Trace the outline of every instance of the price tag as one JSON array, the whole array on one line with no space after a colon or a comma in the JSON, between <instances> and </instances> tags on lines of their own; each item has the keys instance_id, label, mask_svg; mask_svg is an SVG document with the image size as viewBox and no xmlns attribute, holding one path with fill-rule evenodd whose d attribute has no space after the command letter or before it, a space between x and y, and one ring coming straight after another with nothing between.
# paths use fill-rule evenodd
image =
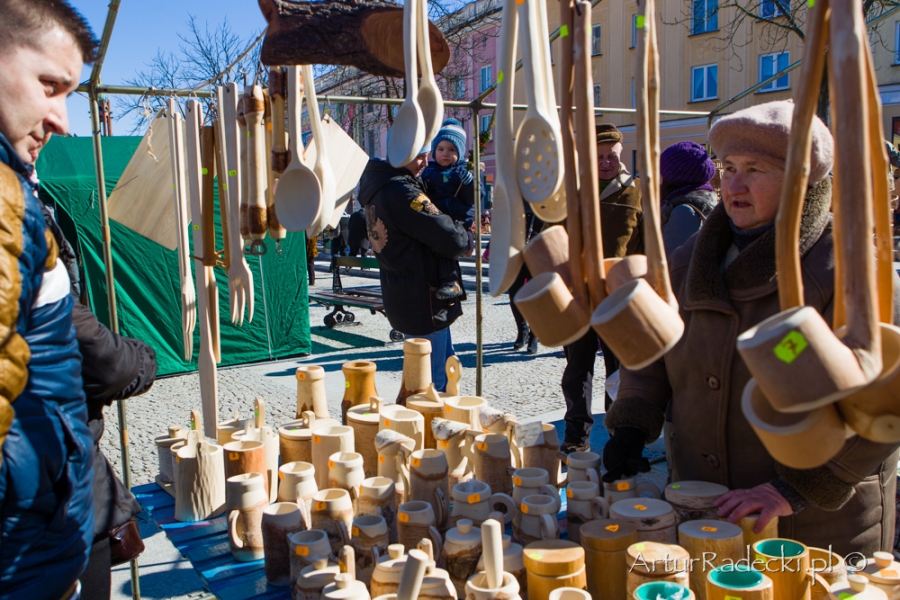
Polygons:
<instances>
[{"instance_id":1,"label":"price tag","mask_svg":"<svg viewBox=\"0 0 900 600\"><path fill-rule=\"evenodd\" d=\"M240 454L236 452L230 452L229 455L229 460L232 461L238 461L240 458Z\"/></svg>"},{"instance_id":2,"label":"price tag","mask_svg":"<svg viewBox=\"0 0 900 600\"><path fill-rule=\"evenodd\" d=\"M441 440L439 440L438 443L439 447L444 448L448 448L450 444L449 441Z\"/></svg>"},{"instance_id":3,"label":"price tag","mask_svg":"<svg viewBox=\"0 0 900 600\"><path fill-rule=\"evenodd\" d=\"M715 532L718 530L717 527L707 526L703 526L702 528L701 526L701 531L708 532Z\"/></svg>"},{"instance_id":4,"label":"price tag","mask_svg":"<svg viewBox=\"0 0 900 600\"><path fill-rule=\"evenodd\" d=\"M634 506L635 509L641 511L646 511L647 509L648 508L644 505L641 505L639 504Z\"/></svg>"},{"instance_id":5,"label":"price tag","mask_svg":"<svg viewBox=\"0 0 900 600\"><path fill-rule=\"evenodd\" d=\"M640 551L644 551L645 550L645 546L643 543L639 543L635 545L636 550Z\"/></svg>"},{"instance_id":6,"label":"price tag","mask_svg":"<svg viewBox=\"0 0 900 600\"><path fill-rule=\"evenodd\" d=\"M522 486L522 481L520 477L514 477L513 480L514 485L517 486Z\"/></svg>"},{"instance_id":7,"label":"price tag","mask_svg":"<svg viewBox=\"0 0 900 600\"><path fill-rule=\"evenodd\" d=\"M176 453L175 459L176 463L179 464L180 464L181 460L180 455L179 457Z\"/></svg>"},{"instance_id":8,"label":"price tag","mask_svg":"<svg viewBox=\"0 0 900 600\"><path fill-rule=\"evenodd\" d=\"M283 480L284 476L284 473L279 470L279 480Z\"/></svg>"},{"instance_id":9,"label":"price tag","mask_svg":"<svg viewBox=\"0 0 900 600\"><path fill-rule=\"evenodd\" d=\"M326 502L318 501L316 503L315 509L318 511L326 510L327 506Z\"/></svg>"},{"instance_id":10,"label":"price tag","mask_svg":"<svg viewBox=\"0 0 900 600\"><path fill-rule=\"evenodd\" d=\"M541 422L537 421L530 423L515 425L515 432L516 443L519 448L526 448L544 444L543 427Z\"/></svg>"},{"instance_id":11,"label":"price tag","mask_svg":"<svg viewBox=\"0 0 900 600\"><path fill-rule=\"evenodd\" d=\"M475 493L473 494L469 494L467 498L468 505L469 504L473 504L478 503L481 501L481 497L479 493Z\"/></svg>"},{"instance_id":12,"label":"price tag","mask_svg":"<svg viewBox=\"0 0 900 600\"><path fill-rule=\"evenodd\" d=\"M418 458L412 458L411 461L411 465L414 467L419 467L421 464L421 460Z\"/></svg>"},{"instance_id":13,"label":"price tag","mask_svg":"<svg viewBox=\"0 0 900 600\"><path fill-rule=\"evenodd\" d=\"M524 504L521 504L520 509L523 514L528 514L529 510L528 509L528 505Z\"/></svg>"},{"instance_id":14,"label":"price tag","mask_svg":"<svg viewBox=\"0 0 900 600\"><path fill-rule=\"evenodd\" d=\"M351 530L351 533L353 537L358 537L359 535L359 531L358 527L354 526L353 526Z\"/></svg>"},{"instance_id":15,"label":"price tag","mask_svg":"<svg viewBox=\"0 0 900 600\"><path fill-rule=\"evenodd\" d=\"M541 554L535 553L531 553L527 555L534 560L540 560L543 558Z\"/></svg>"},{"instance_id":16,"label":"price tag","mask_svg":"<svg viewBox=\"0 0 900 600\"><path fill-rule=\"evenodd\" d=\"M630 484L625 481L621 481L616 483L616 490L619 491L628 491L630 488Z\"/></svg>"},{"instance_id":17,"label":"price tag","mask_svg":"<svg viewBox=\"0 0 900 600\"><path fill-rule=\"evenodd\" d=\"M345 383L345 388L350 388L350 382L348 381L346 382Z\"/></svg>"},{"instance_id":18,"label":"price tag","mask_svg":"<svg viewBox=\"0 0 900 600\"><path fill-rule=\"evenodd\" d=\"M329 469L333 469L335 468L335 464L334 461L330 460L329 459L328 464Z\"/></svg>"},{"instance_id":19,"label":"price tag","mask_svg":"<svg viewBox=\"0 0 900 600\"><path fill-rule=\"evenodd\" d=\"M386 419L388 418L384 419L384 426L387 428L389 428L391 424L391 423L390 419Z\"/></svg>"},{"instance_id":20,"label":"price tag","mask_svg":"<svg viewBox=\"0 0 900 600\"><path fill-rule=\"evenodd\" d=\"M405 523L409 522L409 517L408 513L402 512L398 515L398 520L403 523Z\"/></svg>"},{"instance_id":21,"label":"price tag","mask_svg":"<svg viewBox=\"0 0 900 600\"><path fill-rule=\"evenodd\" d=\"M316 435L314 435L313 438L313 442L316 443L320 443L321 441L321 440L320 436Z\"/></svg>"},{"instance_id":22,"label":"price tag","mask_svg":"<svg viewBox=\"0 0 900 600\"><path fill-rule=\"evenodd\" d=\"M306 546L297 546L295 549L295 554L299 556L307 556L309 552L309 548Z\"/></svg>"},{"instance_id":23,"label":"price tag","mask_svg":"<svg viewBox=\"0 0 900 600\"><path fill-rule=\"evenodd\" d=\"M452 412L452 408L448 405L445 405L445 413L449 414L450 413Z\"/></svg>"},{"instance_id":24,"label":"price tag","mask_svg":"<svg viewBox=\"0 0 900 600\"><path fill-rule=\"evenodd\" d=\"M619 528L619 524L612 524L614 525L609 525L605 527L606 530L612 532L617 532Z\"/></svg>"},{"instance_id":25,"label":"price tag","mask_svg":"<svg viewBox=\"0 0 900 600\"><path fill-rule=\"evenodd\" d=\"M379 455L378 460L379 463L385 463L385 459L384 455Z\"/></svg>"},{"instance_id":26,"label":"price tag","mask_svg":"<svg viewBox=\"0 0 900 600\"><path fill-rule=\"evenodd\" d=\"M306 373L300 372L298 372L297 375L296 374L298 380L305 380L307 376Z\"/></svg>"},{"instance_id":27,"label":"price tag","mask_svg":"<svg viewBox=\"0 0 900 600\"><path fill-rule=\"evenodd\" d=\"M487 443L483 442L479 442L477 445L477 449L480 451L487 451L488 447Z\"/></svg>"},{"instance_id":28,"label":"price tag","mask_svg":"<svg viewBox=\"0 0 900 600\"><path fill-rule=\"evenodd\" d=\"M573 498L574 495L572 490L568 488L566 490L566 494L567 498Z\"/></svg>"}]
</instances>

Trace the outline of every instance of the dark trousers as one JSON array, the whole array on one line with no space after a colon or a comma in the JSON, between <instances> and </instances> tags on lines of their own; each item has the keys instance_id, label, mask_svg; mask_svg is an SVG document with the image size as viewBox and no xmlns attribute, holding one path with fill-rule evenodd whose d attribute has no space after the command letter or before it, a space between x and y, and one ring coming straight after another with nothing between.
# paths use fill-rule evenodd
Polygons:
<instances>
[{"instance_id":1,"label":"dark trousers","mask_svg":"<svg viewBox=\"0 0 900 600\"><path fill-rule=\"evenodd\" d=\"M108 537L95 541L92 546L88 564L80 579L82 586L81 597L85 600L108 600L111 595L111 566L110 539Z\"/></svg>"},{"instance_id":2,"label":"dark trousers","mask_svg":"<svg viewBox=\"0 0 900 600\"><path fill-rule=\"evenodd\" d=\"M598 337L592 328L583 337L572 344L564 347L564 354L567 362L562 379L561 386L567 409L565 417L566 428L564 442L576 445L588 444L594 420L592 413L592 393L595 358L598 350ZM619 361L601 340L600 345L602 350L607 376L618 368ZM608 409L612 401L606 394L606 408Z\"/></svg>"},{"instance_id":3,"label":"dark trousers","mask_svg":"<svg viewBox=\"0 0 900 600\"><path fill-rule=\"evenodd\" d=\"M515 280L508 289L508 293L510 300L510 307L518 330L521 330L528 326L521 313L516 306L513 299L519 290L531 276L531 275L527 267L523 264Z\"/></svg>"}]
</instances>

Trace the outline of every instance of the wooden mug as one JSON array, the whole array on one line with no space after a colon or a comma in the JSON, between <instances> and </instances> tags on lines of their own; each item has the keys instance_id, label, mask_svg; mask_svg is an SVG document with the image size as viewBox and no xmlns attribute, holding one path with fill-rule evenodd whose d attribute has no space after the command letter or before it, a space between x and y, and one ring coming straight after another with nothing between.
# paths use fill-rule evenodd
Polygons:
<instances>
[{"instance_id":1,"label":"wooden mug","mask_svg":"<svg viewBox=\"0 0 900 600\"><path fill-rule=\"evenodd\" d=\"M612 504L619 500L639 497L646 494L650 497L658 499L661 497L660 491L652 482L644 482L638 483L634 477L620 479L612 482L603 482L603 495L609 504Z\"/></svg>"},{"instance_id":2,"label":"wooden mug","mask_svg":"<svg viewBox=\"0 0 900 600\"><path fill-rule=\"evenodd\" d=\"M480 416L480 411L482 407L487 406L487 401L483 398L476 396L461 396L457 397L445 398L444 417L450 420L466 424L473 430L481 431Z\"/></svg>"},{"instance_id":3,"label":"wooden mug","mask_svg":"<svg viewBox=\"0 0 900 600\"><path fill-rule=\"evenodd\" d=\"M308 522L313 498L318 489L315 479L315 468L311 463L297 461L284 464L279 468L279 475L278 502L294 502L300 505Z\"/></svg>"},{"instance_id":4,"label":"wooden mug","mask_svg":"<svg viewBox=\"0 0 900 600\"><path fill-rule=\"evenodd\" d=\"M599 494L599 487L596 483L589 481L576 481L568 484L566 489L567 505L566 515L568 539L580 543L580 529L582 525L591 521L602 518L609 513L609 506Z\"/></svg>"},{"instance_id":5,"label":"wooden mug","mask_svg":"<svg viewBox=\"0 0 900 600\"><path fill-rule=\"evenodd\" d=\"M538 445L518 448L522 458L521 463L524 467L541 468L548 472L550 485L557 487L563 486L564 478L562 471L562 463L559 453L560 445L559 434L554 425L549 423L542 424L543 442Z\"/></svg>"},{"instance_id":6,"label":"wooden mug","mask_svg":"<svg viewBox=\"0 0 900 600\"><path fill-rule=\"evenodd\" d=\"M416 394L406 398L406 406L411 410L415 410L423 415L424 425L424 448L437 449L437 441L434 435L432 424L433 418L442 418L444 411L444 399L437 395L433 396L427 394Z\"/></svg>"},{"instance_id":7,"label":"wooden mug","mask_svg":"<svg viewBox=\"0 0 900 600\"><path fill-rule=\"evenodd\" d=\"M636 254L620 258L613 258L604 260L606 278L605 279L606 293L611 294L625 284L636 279L643 278L647 275L647 256L640 254Z\"/></svg>"},{"instance_id":8,"label":"wooden mug","mask_svg":"<svg viewBox=\"0 0 900 600\"><path fill-rule=\"evenodd\" d=\"M263 474L256 472L235 475L226 480L226 501L228 512L228 534L230 549L235 560L244 562L258 560L264 557L264 546L261 526L264 509L268 506L268 497Z\"/></svg>"},{"instance_id":9,"label":"wooden mug","mask_svg":"<svg viewBox=\"0 0 900 600\"><path fill-rule=\"evenodd\" d=\"M696 596L688 587L680 583L668 581L657 581L644 583L637 587L634 591L632 596L633 600L695 600Z\"/></svg>"},{"instance_id":10,"label":"wooden mug","mask_svg":"<svg viewBox=\"0 0 900 600\"><path fill-rule=\"evenodd\" d=\"M390 478L394 482L397 505L402 504L408 491L407 485L408 481L408 470L407 459L415 447L415 441L408 437L393 430L381 430L376 436L375 443L378 453L378 466L377 470L378 476Z\"/></svg>"},{"instance_id":11,"label":"wooden mug","mask_svg":"<svg viewBox=\"0 0 900 600\"><path fill-rule=\"evenodd\" d=\"M350 542L350 532L354 515L352 501L348 491L341 489L322 489L315 494L312 507L311 518L311 527L327 532L333 553L337 553L339 549Z\"/></svg>"},{"instance_id":12,"label":"wooden mug","mask_svg":"<svg viewBox=\"0 0 900 600\"><path fill-rule=\"evenodd\" d=\"M326 532L316 529L300 531L287 535L287 541L290 560L291 582L295 583L302 569L312 565L316 559L329 557L332 553L330 541Z\"/></svg>"},{"instance_id":13,"label":"wooden mug","mask_svg":"<svg viewBox=\"0 0 900 600\"><path fill-rule=\"evenodd\" d=\"M390 543L397 543L396 507L397 507L394 481L387 477L379 476L365 479L360 486L357 515L376 515L384 518L388 528Z\"/></svg>"},{"instance_id":14,"label":"wooden mug","mask_svg":"<svg viewBox=\"0 0 900 600\"><path fill-rule=\"evenodd\" d=\"M199 430L191 430L188 435L186 442L174 452L174 478L175 499L174 516L177 521L188 522L204 520L220 515L226 506L226 484L224 474L224 453L222 447L212 444L201 438Z\"/></svg>"},{"instance_id":15,"label":"wooden mug","mask_svg":"<svg viewBox=\"0 0 900 600\"><path fill-rule=\"evenodd\" d=\"M413 501L399 505L397 518L399 543L403 545L407 552L417 548L419 541L424 538L430 538L438 554L442 547L442 537L436 526L435 513L430 503L422 501Z\"/></svg>"},{"instance_id":16,"label":"wooden mug","mask_svg":"<svg viewBox=\"0 0 900 600\"><path fill-rule=\"evenodd\" d=\"M730 564L719 566L713 569L706 575L703 589L704 593L703 598L710 600L728 600L732 598L740 598L744 600L772 600L774 595L773 583L771 579L764 574L743 565ZM693 589L698 592L698 598L701 598L699 594L700 588L694 586Z\"/></svg>"},{"instance_id":17,"label":"wooden mug","mask_svg":"<svg viewBox=\"0 0 900 600\"><path fill-rule=\"evenodd\" d=\"M290 586L290 556L287 538L290 534L306 530L308 524L302 511L296 503L290 502L278 502L264 508L262 518L261 527L264 549L266 578L269 583L276 586Z\"/></svg>"},{"instance_id":18,"label":"wooden mug","mask_svg":"<svg viewBox=\"0 0 900 600\"><path fill-rule=\"evenodd\" d=\"M515 503L511 496L501 493L492 493L490 486L477 480L471 479L454 485L451 491L453 502L451 510L451 525L455 525L460 519L471 519L476 526L480 526L486 519L490 518L492 511L499 509L503 516L503 521L506 525L511 522L516 510Z\"/></svg>"},{"instance_id":19,"label":"wooden mug","mask_svg":"<svg viewBox=\"0 0 900 600\"><path fill-rule=\"evenodd\" d=\"M335 453L355 451L353 428L337 425L339 426L327 426L314 429L312 437L311 461L315 467L316 482L320 490L329 487L329 457Z\"/></svg>"},{"instance_id":20,"label":"wooden mug","mask_svg":"<svg viewBox=\"0 0 900 600\"><path fill-rule=\"evenodd\" d=\"M600 470L601 458L599 454L592 452L573 452L568 455L566 460L567 468L567 484L578 481L590 481L599 485L600 481Z\"/></svg>"},{"instance_id":21,"label":"wooden mug","mask_svg":"<svg viewBox=\"0 0 900 600\"><path fill-rule=\"evenodd\" d=\"M374 515L363 515L355 518L352 524L350 545L355 550L356 564L356 578L368 585L371 580L372 573L379 558L387 554L387 548L390 543L387 523L382 516Z\"/></svg>"},{"instance_id":22,"label":"wooden mug","mask_svg":"<svg viewBox=\"0 0 900 600\"><path fill-rule=\"evenodd\" d=\"M410 455L409 464L409 492L408 497L410 501L419 500L431 503L436 514L436 525L440 531L445 530L449 519L450 508L449 467L446 455L440 450L428 449L416 450Z\"/></svg>"},{"instance_id":23,"label":"wooden mug","mask_svg":"<svg viewBox=\"0 0 900 600\"><path fill-rule=\"evenodd\" d=\"M266 487L268 491L267 466L267 457L264 443L257 441L232 441L225 444L223 448L225 456L225 471L226 479L245 473L260 473L266 481Z\"/></svg>"},{"instance_id":24,"label":"wooden mug","mask_svg":"<svg viewBox=\"0 0 900 600\"><path fill-rule=\"evenodd\" d=\"M690 569L690 588L694 590L699 600L707 600L707 577L715 567L737 565L744 555L743 532L739 526L726 521L702 519L682 522L678 527L678 543L689 553L692 558L699 559ZM724 580L741 581L741 573L723 574Z\"/></svg>"},{"instance_id":25,"label":"wooden mug","mask_svg":"<svg viewBox=\"0 0 900 600\"><path fill-rule=\"evenodd\" d=\"M752 568L767 575L773 581L774 600L809 600L811 592L810 557L808 548L802 543L792 540L776 538L768 540L759 541L752 545L754 556L752 564Z\"/></svg>"},{"instance_id":26,"label":"wooden mug","mask_svg":"<svg viewBox=\"0 0 900 600\"><path fill-rule=\"evenodd\" d=\"M327 418L317 419L313 411L307 411L302 414L300 419L288 422L278 428L281 464L298 461L312 463L311 451L312 435L312 429L329 425L341 425L337 420Z\"/></svg>"},{"instance_id":27,"label":"wooden mug","mask_svg":"<svg viewBox=\"0 0 900 600\"><path fill-rule=\"evenodd\" d=\"M424 418L422 414L398 404L391 405L382 405L379 415L379 430L393 430L414 440L415 444L414 449L417 450L424 448Z\"/></svg>"},{"instance_id":28,"label":"wooden mug","mask_svg":"<svg viewBox=\"0 0 900 600\"><path fill-rule=\"evenodd\" d=\"M354 452L336 452L329 457L328 466L328 476L329 488L344 489L349 493L354 505L354 512L358 511L359 487L365 478L363 467L363 458L361 454Z\"/></svg>"},{"instance_id":29,"label":"wooden mug","mask_svg":"<svg viewBox=\"0 0 900 600\"><path fill-rule=\"evenodd\" d=\"M432 423L432 429L436 442L437 449L445 453L448 461L449 477L449 484L451 488L458 483L473 478L472 463L466 447L468 443L467 433L469 424L442 418L433 418Z\"/></svg>"},{"instance_id":30,"label":"wooden mug","mask_svg":"<svg viewBox=\"0 0 900 600\"><path fill-rule=\"evenodd\" d=\"M318 418L328 418L327 401L324 379L325 372L323 367L316 365L302 365L296 368L295 376L297 381L296 406L296 418L300 419L302 414L307 411L312 411Z\"/></svg>"},{"instance_id":31,"label":"wooden mug","mask_svg":"<svg viewBox=\"0 0 900 600\"><path fill-rule=\"evenodd\" d=\"M363 467L366 477L372 477L377 475L377 459L378 455L374 440L379 430L380 407L382 403L381 397L373 396L367 404L359 405L349 408L346 414L347 423L354 431L354 449L363 456Z\"/></svg>"},{"instance_id":32,"label":"wooden mug","mask_svg":"<svg viewBox=\"0 0 900 600\"><path fill-rule=\"evenodd\" d=\"M684 331L684 324L677 310L659 296L650 284L644 279L636 279L625 284L610 294L599 304L591 317L590 324L601 338L608 344L624 366L632 370L639 370L651 364L663 356L677 344Z\"/></svg>"},{"instance_id":33,"label":"wooden mug","mask_svg":"<svg viewBox=\"0 0 900 600\"><path fill-rule=\"evenodd\" d=\"M555 539L559 538L559 528L555 509L557 498L540 494L536 494L525 497L519 506L519 510L521 514L518 526L513 523L513 537L524 546L531 543L544 540Z\"/></svg>"},{"instance_id":34,"label":"wooden mug","mask_svg":"<svg viewBox=\"0 0 900 600\"><path fill-rule=\"evenodd\" d=\"M511 495L513 491L513 486L509 471L511 464L511 450L509 440L505 435L494 433L479 434L474 437L473 450L473 467L475 478L487 484L496 492Z\"/></svg>"},{"instance_id":35,"label":"wooden mug","mask_svg":"<svg viewBox=\"0 0 900 600\"><path fill-rule=\"evenodd\" d=\"M582 338L590 326L590 316L585 307L576 302L561 276L554 272L545 272L530 279L516 294L513 300L540 342L546 346L564 346Z\"/></svg>"}]
</instances>

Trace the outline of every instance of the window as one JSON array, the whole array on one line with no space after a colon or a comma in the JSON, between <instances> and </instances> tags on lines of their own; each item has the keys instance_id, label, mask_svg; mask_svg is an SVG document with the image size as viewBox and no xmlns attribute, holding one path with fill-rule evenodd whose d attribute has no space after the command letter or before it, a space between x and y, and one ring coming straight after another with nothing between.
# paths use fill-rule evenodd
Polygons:
<instances>
[{"instance_id":1,"label":"window","mask_svg":"<svg viewBox=\"0 0 900 600\"><path fill-rule=\"evenodd\" d=\"M709 65L691 68L691 102L710 100L717 98L717 64Z\"/></svg>"},{"instance_id":2,"label":"window","mask_svg":"<svg viewBox=\"0 0 900 600\"><path fill-rule=\"evenodd\" d=\"M484 115L480 116L480 120L481 118L480 125L480 132L489 132L489 140L492 139L492 131L489 131L491 119L491 115Z\"/></svg>"},{"instance_id":3,"label":"window","mask_svg":"<svg viewBox=\"0 0 900 600\"><path fill-rule=\"evenodd\" d=\"M637 151L632 149L632 171L633 177L638 178L639 176L639 172L637 160Z\"/></svg>"},{"instance_id":4,"label":"window","mask_svg":"<svg viewBox=\"0 0 900 600\"><path fill-rule=\"evenodd\" d=\"M595 108L601 106L601 85L596 83L593 87L593 102Z\"/></svg>"},{"instance_id":5,"label":"window","mask_svg":"<svg viewBox=\"0 0 900 600\"><path fill-rule=\"evenodd\" d=\"M637 43L637 20L638 14L632 15L631 28L631 43L630 48L635 48Z\"/></svg>"},{"instance_id":6,"label":"window","mask_svg":"<svg viewBox=\"0 0 900 600\"><path fill-rule=\"evenodd\" d=\"M592 56L602 55L601 42L601 25L597 24L592 26ZM897 23L900 25L900 22Z\"/></svg>"},{"instance_id":7,"label":"window","mask_svg":"<svg viewBox=\"0 0 900 600\"><path fill-rule=\"evenodd\" d=\"M759 6L759 18L769 19L779 17L784 15L784 12L782 12L781 7L786 7L789 11L789 3L785 0L761 0Z\"/></svg>"},{"instance_id":8,"label":"window","mask_svg":"<svg viewBox=\"0 0 900 600\"><path fill-rule=\"evenodd\" d=\"M452 82L452 94L454 99L459 100L465 98L465 80L461 78Z\"/></svg>"},{"instance_id":9,"label":"window","mask_svg":"<svg viewBox=\"0 0 900 600\"><path fill-rule=\"evenodd\" d=\"M759 56L759 82L765 81L780 71L788 67L789 63L789 52L783 52ZM767 92L779 90L784 90L789 88L789 74L785 74L774 81L761 88L758 92Z\"/></svg>"},{"instance_id":10,"label":"window","mask_svg":"<svg viewBox=\"0 0 900 600\"><path fill-rule=\"evenodd\" d=\"M483 92L493 83L492 72L492 67L490 65L480 68L480 91Z\"/></svg>"},{"instance_id":11,"label":"window","mask_svg":"<svg viewBox=\"0 0 900 600\"><path fill-rule=\"evenodd\" d=\"M895 49L893 63L895 65L900 65L900 21L895 23Z\"/></svg>"},{"instance_id":12,"label":"window","mask_svg":"<svg viewBox=\"0 0 900 600\"><path fill-rule=\"evenodd\" d=\"M692 9L691 34L694 35L711 32L718 30L718 0L692 0Z\"/></svg>"}]
</instances>

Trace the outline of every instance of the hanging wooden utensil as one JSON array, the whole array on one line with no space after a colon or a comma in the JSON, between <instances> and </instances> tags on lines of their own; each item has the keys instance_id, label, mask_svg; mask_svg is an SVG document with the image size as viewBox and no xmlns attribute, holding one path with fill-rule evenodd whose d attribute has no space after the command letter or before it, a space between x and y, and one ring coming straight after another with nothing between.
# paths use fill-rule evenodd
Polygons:
<instances>
[{"instance_id":1,"label":"hanging wooden utensil","mask_svg":"<svg viewBox=\"0 0 900 600\"><path fill-rule=\"evenodd\" d=\"M417 1L411 0L403 5L403 31L406 95L394 118L387 144L387 154L390 164L396 168L401 168L414 160L425 143L425 127L424 118L418 102L417 54Z\"/></svg>"},{"instance_id":2,"label":"hanging wooden utensil","mask_svg":"<svg viewBox=\"0 0 900 600\"><path fill-rule=\"evenodd\" d=\"M202 241L202 262L207 272L207 312L214 357L216 363L221 362L221 346L219 324L218 289L214 268L217 263L217 255L215 240L215 200L214 187L216 183L216 158L215 145L216 129L215 125L200 128L201 199L201 216L200 229Z\"/></svg>"},{"instance_id":3,"label":"hanging wooden utensil","mask_svg":"<svg viewBox=\"0 0 900 600\"><path fill-rule=\"evenodd\" d=\"M245 117L247 124L246 144L247 148L247 176L248 182L247 215L248 231L251 241L247 253L254 255L263 255L266 251L264 240L268 230L267 213L267 199L268 177L266 143L266 136L263 124L265 109L265 100L262 88L257 85L249 87L244 97Z\"/></svg>"},{"instance_id":4,"label":"hanging wooden utensil","mask_svg":"<svg viewBox=\"0 0 900 600\"><path fill-rule=\"evenodd\" d=\"M661 233L659 211L659 138L658 128L659 94L659 73L654 0L639 0L637 17L638 43L638 71L635 81L636 88L638 153L641 158L643 171L641 193L645 247L648 266L647 279L637 279L622 286L605 298L592 314L591 325L627 368L635 370L648 366L666 354L681 338L684 328L671 287ZM592 276L596 280L589 267L588 276L589 286ZM594 269L602 273L602 264ZM595 289L591 286L592 302Z\"/></svg>"},{"instance_id":5,"label":"hanging wooden utensil","mask_svg":"<svg viewBox=\"0 0 900 600\"><path fill-rule=\"evenodd\" d=\"M783 199L778 211L795 211L781 232L776 221L776 258L782 311L738 336L738 350L760 388L776 410L787 412L804 412L830 404L872 382L881 371L881 332L878 326L873 256L870 250L873 225L871 165L864 49L866 34L861 8L852 0L831 0L829 69L836 148L840 149L839 160L835 162L833 201L836 217L840 224L840 243L835 245L835 261L842 264L840 285L843 289L847 331L842 339L837 338L822 316L812 307L804 306L797 253L799 222L806 177L792 171L785 174L787 186L803 176L804 184L787 205ZM788 167L804 160L790 157L792 152L810 148L808 140L805 146L789 144ZM811 113L804 127L811 127Z\"/></svg>"},{"instance_id":6,"label":"hanging wooden utensil","mask_svg":"<svg viewBox=\"0 0 900 600\"><path fill-rule=\"evenodd\" d=\"M444 108L442 96L435 80L430 47L429 33L428 4L427 0L420 0L417 9L417 31L416 35L417 51L420 72L422 76L419 86L417 99L422 111L425 128L425 143L429 143L437 136L443 120Z\"/></svg>"},{"instance_id":7,"label":"hanging wooden utensil","mask_svg":"<svg viewBox=\"0 0 900 600\"><path fill-rule=\"evenodd\" d=\"M246 115L246 88L245 94L238 96L237 112L239 155L238 167L240 183L240 236L245 242L250 240L249 211L249 185L250 181L248 159L248 149L249 145Z\"/></svg>"},{"instance_id":8,"label":"hanging wooden utensil","mask_svg":"<svg viewBox=\"0 0 900 600\"><path fill-rule=\"evenodd\" d=\"M269 72L269 116L266 128L271 131L271 135L267 136L267 155L269 159L269 164L267 169L268 179L267 202L267 220L269 236L275 241L278 255L282 251L281 242L286 236L286 230L278 220L274 203L276 185L291 159L287 149L286 138L285 105L286 81L286 74L283 67L272 67Z\"/></svg>"},{"instance_id":9,"label":"hanging wooden utensil","mask_svg":"<svg viewBox=\"0 0 900 600\"><path fill-rule=\"evenodd\" d=\"M336 182L330 161L315 90L315 81L311 65L303 65L302 68L307 104L311 126L317 149L313 170L321 186L321 194L316 221L306 230L308 235L315 236L322 232L329 221L334 210L336 195Z\"/></svg>"}]
</instances>

